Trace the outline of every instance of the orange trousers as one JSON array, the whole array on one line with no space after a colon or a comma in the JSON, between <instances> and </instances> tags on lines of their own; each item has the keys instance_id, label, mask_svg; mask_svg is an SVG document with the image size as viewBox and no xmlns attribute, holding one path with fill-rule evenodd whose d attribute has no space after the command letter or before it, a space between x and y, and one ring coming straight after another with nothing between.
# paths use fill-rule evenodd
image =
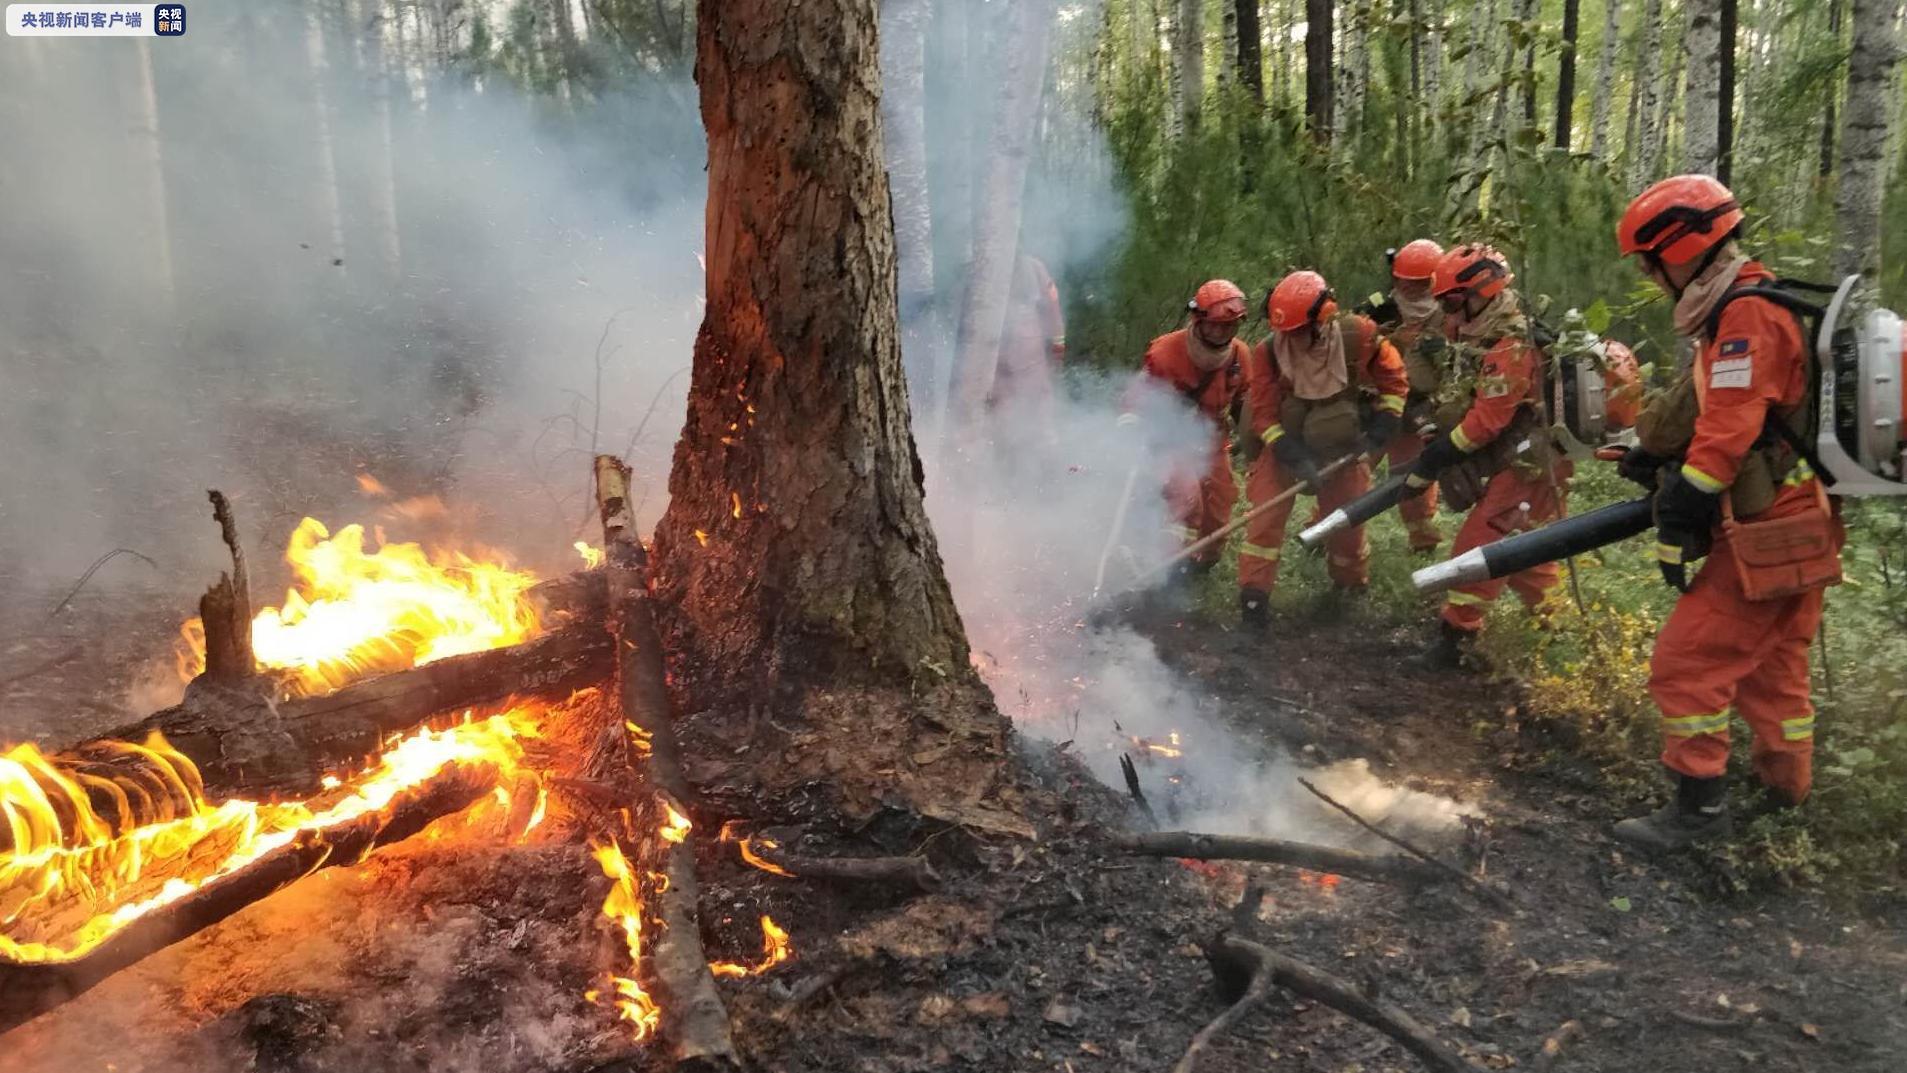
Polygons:
<instances>
[{"instance_id":1,"label":"orange trousers","mask_svg":"<svg viewBox=\"0 0 1907 1073\"><path fill-rule=\"evenodd\" d=\"M1814 713L1810 693L1809 647L1823 617L1824 591L1758 602L1745 599L1731 543L1718 530L1709 556L1659 634L1652 658L1649 690L1662 714L1663 764L1678 772L1698 779L1725 775L1730 748L1728 711L1732 706L1752 730L1751 762L1759 780L1797 805L1807 797L1811 786ZM1781 511L1793 496L1786 492L1769 514Z\"/></svg>"},{"instance_id":2,"label":"orange trousers","mask_svg":"<svg viewBox=\"0 0 1907 1073\"><path fill-rule=\"evenodd\" d=\"M1178 471L1169 476L1165 489L1166 504L1175 523L1173 531L1184 546L1209 535L1229 522L1237 499L1237 489L1225 443L1221 441L1211 453L1205 471ZM1219 540L1192 557L1192 561L1201 566L1210 566L1218 561L1224 542Z\"/></svg>"},{"instance_id":3,"label":"orange trousers","mask_svg":"<svg viewBox=\"0 0 1907 1073\"><path fill-rule=\"evenodd\" d=\"M1442 542L1442 535L1434 519L1437 506L1437 487L1433 482L1422 495L1405 501L1398 508L1408 534L1409 546L1412 551L1432 551ZM1423 440L1414 432L1406 430L1393 439L1387 449L1390 474L1403 473L1413 466L1423 449Z\"/></svg>"},{"instance_id":4,"label":"orange trousers","mask_svg":"<svg viewBox=\"0 0 1907 1073\"><path fill-rule=\"evenodd\" d=\"M1540 476L1524 477L1513 467L1493 476L1478 503L1471 509L1453 541L1452 558L1515 533L1536 528L1563 516L1564 505L1559 495L1573 469L1567 460L1557 463L1553 482ZM1530 609L1540 605L1560 580L1560 568L1551 562L1505 577L1455 587L1448 592L1442 614L1444 623L1471 634L1482 630L1489 605L1499 596L1507 584Z\"/></svg>"},{"instance_id":5,"label":"orange trousers","mask_svg":"<svg viewBox=\"0 0 1907 1073\"><path fill-rule=\"evenodd\" d=\"M1240 587L1269 592L1275 587L1289 518L1298 497L1292 498L1259 514L1247 523L1245 541L1241 548L1238 570ZM1326 540L1327 570L1332 581L1339 586L1361 588L1368 584L1368 545L1361 525L1337 532ZM1370 471L1365 462L1342 468L1328 478L1317 498L1317 512L1320 516L1342 506L1366 492L1370 486ZM1247 477L1247 503L1255 508L1289 489L1294 482L1267 449L1256 459Z\"/></svg>"}]
</instances>

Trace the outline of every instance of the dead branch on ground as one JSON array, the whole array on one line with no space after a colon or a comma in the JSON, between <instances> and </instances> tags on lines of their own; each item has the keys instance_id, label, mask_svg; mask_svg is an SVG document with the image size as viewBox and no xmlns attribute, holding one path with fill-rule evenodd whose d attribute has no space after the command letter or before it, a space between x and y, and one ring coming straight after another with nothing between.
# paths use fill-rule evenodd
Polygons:
<instances>
[{"instance_id":1,"label":"dead branch on ground","mask_svg":"<svg viewBox=\"0 0 1907 1073\"><path fill-rule=\"evenodd\" d=\"M803 856L789 853L775 840L759 836L740 840L736 845L744 861L765 871L794 878L886 883L910 886L924 893L938 889L941 879L925 858L912 856L861 858Z\"/></svg>"},{"instance_id":2,"label":"dead branch on ground","mask_svg":"<svg viewBox=\"0 0 1907 1073\"><path fill-rule=\"evenodd\" d=\"M1276 863L1371 881L1415 886L1448 882L1448 871L1409 857L1368 855L1354 851L1278 839L1175 831L1116 835L1111 842L1118 851L1129 854L1202 860L1237 860Z\"/></svg>"},{"instance_id":3,"label":"dead branch on ground","mask_svg":"<svg viewBox=\"0 0 1907 1073\"><path fill-rule=\"evenodd\" d=\"M1386 832L1322 791L1308 780L1301 777L1297 781L1308 791L1370 833L1445 872L1469 890L1493 905L1506 909L1513 909L1514 905L1506 896L1486 886L1471 876L1400 837Z\"/></svg>"}]
</instances>

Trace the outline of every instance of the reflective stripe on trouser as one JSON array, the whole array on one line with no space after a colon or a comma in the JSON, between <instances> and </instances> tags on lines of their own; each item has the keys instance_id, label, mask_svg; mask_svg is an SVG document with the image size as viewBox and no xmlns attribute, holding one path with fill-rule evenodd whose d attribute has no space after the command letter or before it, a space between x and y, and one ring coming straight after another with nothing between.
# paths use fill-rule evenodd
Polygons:
<instances>
[{"instance_id":1,"label":"reflective stripe on trouser","mask_svg":"<svg viewBox=\"0 0 1907 1073\"><path fill-rule=\"evenodd\" d=\"M1205 469L1175 472L1167 481L1165 495L1169 511L1182 528L1183 543L1189 544L1214 532L1230 520L1237 497L1237 487L1230 467L1229 456L1221 443L1211 454ZM1223 549L1224 541L1218 541L1191 558L1201 564L1215 563Z\"/></svg>"},{"instance_id":2,"label":"reflective stripe on trouser","mask_svg":"<svg viewBox=\"0 0 1907 1073\"><path fill-rule=\"evenodd\" d=\"M1246 524L1246 547L1238 562L1240 587L1271 591L1276 585L1281 550L1292 511L1300 496L1267 510ZM1326 540L1327 572L1338 585L1362 586L1368 583L1368 549L1361 526L1341 531ZM1361 462L1338 471L1328 478L1317 500L1320 513L1327 513L1362 495L1369 487L1369 468ZM1248 474L1246 490L1249 505L1265 503L1287 490L1293 484L1270 451L1260 453Z\"/></svg>"},{"instance_id":3,"label":"reflective stripe on trouser","mask_svg":"<svg viewBox=\"0 0 1907 1073\"><path fill-rule=\"evenodd\" d=\"M1409 546L1414 550L1432 550L1442 542L1442 534L1435 521L1438 490L1434 483L1421 495L1404 501L1397 507L1409 536ZM1423 449L1423 442L1415 432L1405 431L1392 440L1386 449L1391 474L1400 473L1413 465Z\"/></svg>"},{"instance_id":4,"label":"reflective stripe on trouser","mask_svg":"<svg viewBox=\"0 0 1907 1073\"><path fill-rule=\"evenodd\" d=\"M1810 694L1809 647L1821 620L1824 596L1820 591L1768 601L1748 601L1743 594L1731 544L1718 533L1713 549L1685 595L1681 596L1657 640L1651 663L1650 693L1663 714L1663 762L1673 770L1699 778L1724 775L1730 750L1726 718L1713 725L1703 723L1732 707L1753 732L1752 764L1760 780L1795 803L1805 799L1810 789L1814 720ZM1786 494L1763 517L1782 509Z\"/></svg>"},{"instance_id":5,"label":"reflective stripe on trouser","mask_svg":"<svg viewBox=\"0 0 1907 1073\"><path fill-rule=\"evenodd\" d=\"M1496 474L1486 487L1483 496L1467 516L1455 537L1450 554L1453 558L1508 535L1540 526L1561 516L1562 511L1552 488L1561 488L1571 472L1567 461L1558 464L1555 485L1541 477L1525 478L1512 469ZM1451 588L1442 613L1443 621L1460 630L1476 633L1482 629L1489 606L1508 585L1529 608L1540 605L1560 579L1560 569L1555 562L1534 567L1511 576Z\"/></svg>"}]
</instances>

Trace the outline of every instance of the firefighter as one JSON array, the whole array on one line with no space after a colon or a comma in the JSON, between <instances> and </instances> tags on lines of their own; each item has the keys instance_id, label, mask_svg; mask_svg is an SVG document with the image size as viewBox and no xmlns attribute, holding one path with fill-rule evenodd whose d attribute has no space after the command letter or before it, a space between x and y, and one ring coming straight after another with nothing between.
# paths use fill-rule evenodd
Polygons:
<instances>
[{"instance_id":1,"label":"firefighter","mask_svg":"<svg viewBox=\"0 0 1907 1073\"><path fill-rule=\"evenodd\" d=\"M1660 572L1682 594L1656 641L1648 686L1662 716L1663 760L1677 784L1674 799L1658 811L1616 824L1617 837L1645 847L1675 847L1730 831L1725 789L1731 707L1752 729L1752 768L1776 804L1800 804L1810 790L1814 716L1809 687L1809 645L1822 617L1824 587L1839 577L1840 519L1798 445L1811 443L1811 353L1795 314L1765 295L1730 295L1774 278L1737 244L1744 215L1732 192L1709 175L1683 175L1658 182L1632 201L1618 226L1619 249L1674 301L1675 329L1697 348L1687 382L1693 413L1679 456L1648 441L1623 461L1624 474L1654 484ZM1637 428L1646 431L1661 423L1654 401ZM1690 583L1688 563L1706 557Z\"/></svg>"},{"instance_id":2,"label":"firefighter","mask_svg":"<svg viewBox=\"0 0 1907 1073\"><path fill-rule=\"evenodd\" d=\"M1251 431L1267 447L1253 460L1246 486L1251 505L1267 503L1300 482L1317 498L1320 513L1334 510L1369 490L1370 469L1362 456L1380 454L1398 437L1409 387L1403 360L1372 319L1355 313L1339 316L1337 302L1324 277L1310 270L1288 274L1266 298L1265 311L1272 333L1250 353L1245 366ZM1238 563L1241 616L1246 626L1261 630L1268 625L1268 595L1275 585L1291 504L1290 500L1251 517ZM1368 547L1361 525L1336 532L1326 543L1328 575L1339 590L1359 591L1368 584ZM1357 459L1323 477L1320 468L1349 454Z\"/></svg>"},{"instance_id":3,"label":"firefighter","mask_svg":"<svg viewBox=\"0 0 1907 1073\"><path fill-rule=\"evenodd\" d=\"M1188 545L1224 526L1229 520L1238 495L1227 448L1230 415L1242 387L1242 368L1249 351L1236 337L1247 309L1243 291L1229 280L1215 279L1202 284L1187 305L1190 321L1186 327L1155 338L1148 347L1136 387L1149 381L1176 393L1214 424L1213 443L1201 465L1191 470L1182 469L1167 476L1165 495L1177 538ZM1219 560L1219 542L1188 559L1184 573L1204 574ZM1136 422L1134 392L1128 392L1126 410L1119 419L1121 424Z\"/></svg>"},{"instance_id":4,"label":"firefighter","mask_svg":"<svg viewBox=\"0 0 1907 1073\"><path fill-rule=\"evenodd\" d=\"M1391 471L1401 473L1412 467L1421 452L1434 398L1442 381L1445 345L1441 309L1431 290L1434 271L1445 250L1428 238L1415 240L1388 253L1393 284L1388 295L1374 295L1361 311L1372 318L1402 357L1409 383L1402 427L1385 449ZM1443 539L1436 522L1437 490L1433 484L1424 493L1400 504L1399 511L1407 531L1410 550L1421 553L1433 552Z\"/></svg>"},{"instance_id":5,"label":"firefighter","mask_svg":"<svg viewBox=\"0 0 1907 1073\"><path fill-rule=\"evenodd\" d=\"M1481 355L1471 395L1459 419L1427 441L1407 481L1412 489L1427 488L1432 481L1440 481L1452 508L1470 510L1453 541L1452 557L1512 534L1534 528L1562 516L1570 462L1555 449L1542 413L1543 353L1535 344L1506 259L1491 246L1467 244L1450 251L1438 263L1431 286L1444 315L1447 337ZM1457 586L1448 592L1429 661L1435 667L1458 667L1468 662L1488 608L1507 583L1530 609L1540 612L1560 576L1553 562L1511 576Z\"/></svg>"},{"instance_id":6,"label":"firefighter","mask_svg":"<svg viewBox=\"0 0 1907 1073\"><path fill-rule=\"evenodd\" d=\"M1056 285L1042 262L1023 251L1016 260L1002 334L996 374L985 401L989 410L1025 405L1031 408L1029 416L1051 427L1055 381L1065 352L1064 321Z\"/></svg>"}]
</instances>

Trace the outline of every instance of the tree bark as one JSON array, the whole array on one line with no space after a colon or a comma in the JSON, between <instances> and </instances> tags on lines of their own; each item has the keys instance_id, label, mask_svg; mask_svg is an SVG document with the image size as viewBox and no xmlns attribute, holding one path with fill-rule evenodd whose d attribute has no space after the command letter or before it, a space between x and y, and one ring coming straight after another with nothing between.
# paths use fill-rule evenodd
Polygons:
<instances>
[{"instance_id":1,"label":"tree bark","mask_svg":"<svg viewBox=\"0 0 1907 1073\"><path fill-rule=\"evenodd\" d=\"M1535 19L1536 0L1520 0L1517 15L1520 33L1528 35L1528 42L1525 46L1522 75L1519 86L1522 104L1522 128L1534 127L1537 121L1537 92L1535 62L1536 50Z\"/></svg>"},{"instance_id":2,"label":"tree bark","mask_svg":"<svg viewBox=\"0 0 1907 1073\"><path fill-rule=\"evenodd\" d=\"M1872 278L1880 271L1880 216L1888 167L1889 127L1894 69L1900 58L1900 44L1896 31L1895 0L1851 0L1852 49L1849 55L1845 119L1841 140L1840 175L1836 198L1837 241L1834 263L1836 277L1859 273Z\"/></svg>"},{"instance_id":3,"label":"tree bark","mask_svg":"<svg viewBox=\"0 0 1907 1073\"><path fill-rule=\"evenodd\" d=\"M1237 62L1240 81L1256 107L1262 109L1266 102L1262 48L1262 31L1258 0L1234 0L1237 44Z\"/></svg>"},{"instance_id":4,"label":"tree bark","mask_svg":"<svg viewBox=\"0 0 1907 1073\"><path fill-rule=\"evenodd\" d=\"M1840 88L1830 79L1827 87L1823 113L1817 174L1820 179L1825 180L1832 176L1835 162L1835 141L1839 128L1837 121L1837 102ZM1837 47L1842 35L1842 17L1844 0L1829 0L1828 11L1829 31Z\"/></svg>"},{"instance_id":5,"label":"tree bark","mask_svg":"<svg viewBox=\"0 0 1907 1073\"><path fill-rule=\"evenodd\" d=\"M926 31L932 15L932 0L883 0L880 33L882 113L888 135L887 160L893 203L899 286L899 313L903 336L903 357L921 407L937 410L935 397L946 380L942 335L930 321L936 290L932 209L928 183L925 70Z\"/></svg>"},{"instance_id":6,"label":"tree bark","mask_svg":"<svg viewBox=\"0 0 1907 1073\"><path fill-rule=\"evenodd\" d=\"M1413 0L1413 4L1421 2L1425 28L1423 36L1423 66L1421 107L1432 125L1439 119L1442 106L1444 39L1443 0Z\"/></svg>"},{"instance_id":7,"label":"tree bark","mask_svg":"<svg viewBox=\"0 0 1907 1073\"><path fill-rule=\"evenodd\" d=\"M1333 5L1331 0L1305 0L1307 19L1305 43L1306 63L1306 111L1307 125L1314 140L1320 144L1328 144L1333 130L1334 107L1333 34Z\"/></svg>"},{"instance_id":8,"label":"tree bark","mask_svg":"<svg viewBox=\"0 0 1907 1073\"><path fill-rule=\"evenodd\" d=\"M1640 42L1634 58L1633 73L1636 112L1635 137L1626 148L1629 158L1629 185L1632 191L1639 191L1655 178L1651 147L1655 144L1655 117L1661 82L1661 0L1645 0L1641 17Z\"/></svg>"},{"instance_id":9,"label":"tree bark","mask_svg":"<svg viewBox=\"0 0 1907 1073\"><path fill-rule=\"evenodd\" d=\"M1564 0L1561 48L1559 62L1554 144L1557 149L1567 152L1571 149L1573 133L1573 109L1576 90L1576 67L1580 0Z\"/></svg>"},{"instance_id":10,"label":"tree bark","mask_svg":"<svg viewBox=\"0 0 1907 1073\"><path fill-rule=\"evenodd\" d=\"M692 701L682 711L773 711L777 726L800 728L740 776L765 796L817 781L832 788L844 809L870 813L884 801L932 815L972 822L1004 773L1009 729L969 663L966 640L922 501L922 467L913 443L898 344L895 254L879 100L875 0L701 0L698 6L696 72L708 145L707 308L695 348L688 412L670 476L671 502L655 533L653 590L668 614L664 645L681 656L674 688ZM1018 47L1043 54L1048 8L1028 3Z\"/></svg>"},{"instance_id":11,"label":"tree bark","mask_svg":"<svg viewBox=\"0 0 1907 1073\"><path fill-rule=\"evenodd\" d=\"M1734 119L1737 71L1738 0L1720 0L1718 53L1719 59L1718 88L1716 176L1723 184L1731 182L1735 123Z\"/></svg>"},{"instance_id":12,"label":"tree bark","mask_svg":"<svg viewBox=\"0 0 1907 1073\"><path fill-rule=\"evenodd\" d=\"M1719 159L1720 31L1720 0L1684 0L1688 20L1685 40L1686 74L1684 169L1686 173L1715 174Z\"/></svg>"},{"instance_id":13,"label":"tree bark","mask_svg":"<svg viewBox=\"0 0 1907 1073\"><path fill-rule=\"evenodd\" d=\"M1185 131L1196 128L1202 104L1204 85L1204 59L1203 0L1179 0L1175 39L1179 101ZM1045 6L1044 0L1026 0L1029 5L1036 8Z\"/></svg>"},{"instance_id":14,"label":"tree bark","mask_svg":"<svg viewBox=\"0 0 1907 1073\"><path fill-rule=\"evenodd\" d=\"M1661 96L1653 126L1654 140L1650 147L1648 174L1658 177L1664 175L1677 113L1677 104L1682 86L1682 71L1686 53L1683 47L1668 49L1669 65L1662 77Z\"/></svg>"},{"instance_id":15,"label":"tree bark","mask_svg":"<svg viewBox=\"0 0 1907 1073\"><path fill-rule=\"evenodd\" d=\"M976 211L973 258L958 330L959 348L955 372L954 403L962 435L969 433L984 414L986 400L995 384L1006 310L1019 243L1022 195L1043 88L1048 45L1055 10L1050 0L1027 0L1013 12L1014 21L1005 61L1006 65Z\"/></svg>"},{"instance_id":16,"label":"tree bark","mask_svg":"<svg viewBox=\"0 0 1907 1073\"><path fill-rule=\"evenodd\" d=\"M1620 43L1620 22L1623 0L1604 0L1605 18L1602 38L1600 43L1595 88L1592 99L1591 139L1590 154L1596 161L1608 160L1608 140L1616 61Z\"/></svg>"},{"instance_id":17,"label":"tree bark","mask_svg":"<svg viewBox=\"0 0 1907 1073\"><path fill-rule=\"evenodd\" d=\"M344 222L332 125L329 88L330 68L326 50L322 5L312 4L306 11L306 53L310 82L312 120L311 135L315 142L318 224L325 230L325 248L328 252L327 267L336 271L337 278L342 279L346 273Z\"/></svg>"}]
</instances>

